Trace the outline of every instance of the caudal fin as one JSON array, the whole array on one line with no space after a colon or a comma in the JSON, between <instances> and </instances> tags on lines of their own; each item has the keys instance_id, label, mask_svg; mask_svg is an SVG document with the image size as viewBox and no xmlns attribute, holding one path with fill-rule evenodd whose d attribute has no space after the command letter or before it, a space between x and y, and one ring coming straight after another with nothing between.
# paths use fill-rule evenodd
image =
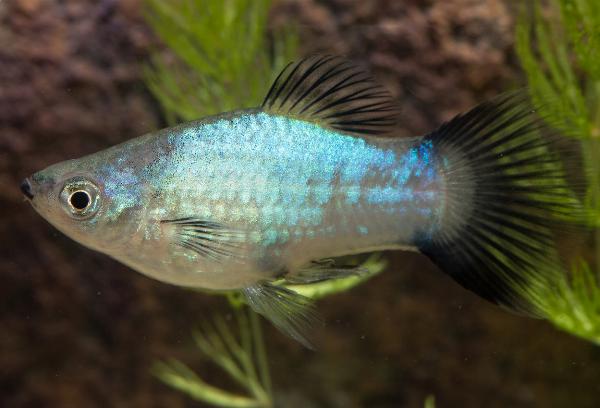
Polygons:
<instances>
[{"instance_id":1,"label":"caudal fin","mask_svg":"<svg viewBox=\"0 0 600 408\"><path fill-rule=\"evenodd\" d=\"M561 268L555 244L561 233L573 230L573 225L583 222L584 213L572 188L581 189L583 177L575 175L568 184L569 165L561 158L569 148L557 136L550 133L522 94L509 94L482 104L444 124L424 138L432 143L441 159L446 182L446 196L443 225L439 232L418 242L418 248L461 285L490 301L528 315L543 316L544 289L550 288Z\"/></svg>"}]
</instances>

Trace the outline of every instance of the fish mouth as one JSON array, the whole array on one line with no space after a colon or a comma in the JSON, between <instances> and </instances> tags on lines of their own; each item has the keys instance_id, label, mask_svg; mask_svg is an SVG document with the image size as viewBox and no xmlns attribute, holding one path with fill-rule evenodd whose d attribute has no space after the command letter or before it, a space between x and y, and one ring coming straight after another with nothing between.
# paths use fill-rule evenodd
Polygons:
<instances>
[{"instance_id":1,"label":"fish mouth","mask_svg":"<svg viewBox=\"0 0 600 408\"><path fill-rule=\"evenodd\" d=\"M35 197L34 196L32 192L32 187L30 182L28 178L26 178L20 183L20 188L23 194L30 200L31 200Z\"/></svg>"}]
</instances>

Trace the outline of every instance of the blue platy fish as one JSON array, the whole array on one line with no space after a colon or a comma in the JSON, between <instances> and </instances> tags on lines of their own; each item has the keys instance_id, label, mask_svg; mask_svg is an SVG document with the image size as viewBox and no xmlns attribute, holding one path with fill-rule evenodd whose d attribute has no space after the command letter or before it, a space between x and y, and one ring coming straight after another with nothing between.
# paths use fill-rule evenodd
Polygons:
<instances>
[{"instance_id":1,"label":"blue platy fish","mask_svg":"<svg viewBox=\"0 0 600 408\"><path fill-rule=\"evenodd\" d=\"M542 124L520 94L504 95L460 115L423 137L393 138L397 111L393 98L367 74L342 58L317 56L291 64L277 77L261 107L226 113L154 132L82 158L58 163L24 180L20 188L38 213L62 232L84 245L108 255L146 275L171 284L208 289L241 291L250 306L292 337L308 345L305 333L313 314L309 300L273 282L277 280L304 283L340 278L362 272L334 260L346 255L384 250L411 249L424 253L457 282L494 303L535 316L543 313L535 295L537 286L546 284L557 268L553 233L582 212L566 184L560 157L555 150L555 138L542 136Z\"/></svg>"}]
</instances>

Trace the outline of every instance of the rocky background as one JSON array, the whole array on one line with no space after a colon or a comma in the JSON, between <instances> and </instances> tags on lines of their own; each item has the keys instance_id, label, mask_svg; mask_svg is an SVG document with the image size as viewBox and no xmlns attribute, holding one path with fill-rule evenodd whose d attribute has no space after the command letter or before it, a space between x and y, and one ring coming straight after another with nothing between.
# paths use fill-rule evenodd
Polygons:
<instances>
[{"instance_id":1,"label":"rocky background","mask_svg":"<svg viewBox=\"0 0 600 408\"><path fill-rule=\"evenodd\" d=\"M152 48L160 45L143 20L141 0L0 0L0 407L195 407L201 405L162 384L149 373L154 360L176 356L216 384L227 387L226 379L203 361L189 335L198 320L229 309L223 300L155 282L64 237L33 212L18 190L20 179L54 162L90 153L164 125L159 108L143 84L142 71ZM557 331L545 322L516 317L479 300L436 270L427 260L415 254L390 254L389 270L358 288L318 303L328 324L318 335L319 352L310 352L266 326L272 371L281 407L419 407L428 394L436 395L438 407L595 407L599 405L600 349ZM304 52L324 51L347 54L367 63L400 99L403 109L403 134L420 134L476 102L522 80L512 49L514 16L510 0L280 0L272 14L272 26L299 23Z\"/></svg>"}]
</instances>

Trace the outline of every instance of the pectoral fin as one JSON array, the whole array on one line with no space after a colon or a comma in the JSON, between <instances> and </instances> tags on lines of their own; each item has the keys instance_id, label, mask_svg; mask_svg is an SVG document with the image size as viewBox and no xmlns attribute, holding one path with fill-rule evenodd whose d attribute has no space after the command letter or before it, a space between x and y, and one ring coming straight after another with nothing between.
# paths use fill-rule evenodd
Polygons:
<instances>
[{"instance_id":1,"label":"pectoral fin","mask_svg":"<svg viewBox=\"0 0 600 408\"><path fill-rule=\"evenodd\" d=\"M249 306L256 312L262 315L269 320L279 329L284 333L303 344L306 348L315 349L309 339L311 329L318 324L320 320L310 299L298 294L291 290L265 282L242 289L242 292Z\"/></svg>"},{"instance_id":2,"label":"pectoral fin","mask_svg":"<svg viewBox=\"0 0 600 408\"><path fill-rule=\"evenodd\" d=\"M242 248L246 240L246 234L242 231L214 222L197 218L189 217L177 219L162 220L161 224L167 225L174 230L173 239L173 243L181 247L194 252L199 255L215 261L222 261L227 258L239 258L243 256Z\"/></svg>"}]
</instances>

